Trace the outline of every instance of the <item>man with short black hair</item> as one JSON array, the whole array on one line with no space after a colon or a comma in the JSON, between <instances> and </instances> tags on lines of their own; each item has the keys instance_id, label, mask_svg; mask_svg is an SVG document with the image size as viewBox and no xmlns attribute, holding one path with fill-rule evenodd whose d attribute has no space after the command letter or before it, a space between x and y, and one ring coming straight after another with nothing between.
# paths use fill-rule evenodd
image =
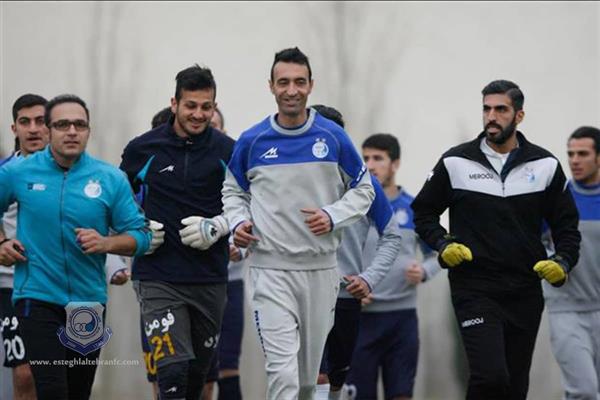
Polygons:
<instances>
[{"instance_id":1,"label":"man with short black hair","mask_svg":"<svg viewBox=\"0 0 600 400\"><path fill-rule=\"evenodd\" d=\"M385 133L370 135L363 143L362 149L363 158L370 172L382 185L386 196L391 204L401 231L402 246L393 266L386 277L365 303L361 317L359 334L348 383L356 386L357 398L375 398L377 393L377 385L379 374L383 376L383 386L386 400L406 400L412 398L417 369L419 348L418 320L416 307L417 303L417 286L433 277L440 269L436 254L418 238L414 230L413 213L410 207L413 198L403 187L396 185L396 174L400 167L400 144L395 136ZM371 260L379 251L374 235L370 234L365 247L365 260Z\"/></svg>"},{"instance_id":2,"label":"man with short black hair","mask_svg":"<svg viewBox=\"0 0 600 400\"><path fill-rule=\"evenodd\" d=\"M73 320L66 317L71 314L73 303L85 303L98 312L93 327L103 327L101 310L107 302L106 279L104 265L108 253L130 256L143 254L148 248L151 236L145 225L145 220L134 201L129 185L121 172L109 164L91 157L85 151L90 134L89 112L84 101L75 95L60 95L46 103L44 119L49 129L50 144L45 149L20 160L4 165L0 170L0 211L4 212L16 200L19 212L16 237L11 239L0 235L0 264L15 265L13 301L33 373L38 399L87 399L90 395L101 346L108 338L103 339L87 352L77 346L80 342L72 337Z\"/></svg>"},{"instance_id":3,"label":"man with short black hair","mask_svg":"<svg viewBox=\"0 0 600 400\"><path fill-rule=\"evenodd\" d=\"M308 58L297 47L276 52L271 69L270 89L276 100L279 111L243 133L237 142L227 170L223 191L224 212L234 236L234 244L251 249L249 258L252 307L257 330L265 356L268 382L267 399L313 399L319 366L327 335L333 323L335 305L340 282L336 266L336 251L340 242L341 228L351 224L366 214L374 197L374 191L366 168L348 136L341 127L305 106L314 84Z\"/></svg>"},{"instance_id":4,"label":"man with short black hair","mask_svg":"<svg viewBox=\"0 0 600 400\"><path fill-rule=\"evenodd\" d=\"M474 140L450 149L440 159L412 204L416 231L427 244L439 252L440 265L448 270L452 301L461 332L470 370L467 399L525 400L527 396L531 361L544 302L540 278L555 286L562 286L578 259L580 235L577 229L578 214L559 161L546 150L529 142L516 128L524 119L523 94L514 82L500 80L489 83L483 90L483 132ZM543 221L549 224L556 247L556 254L548 258L541 238ZM439 216L449 207L450 233L439 224Z\"/></svg>"},{"instance_id":5,"label":"man with short black hair","mask_svg":"<svg viewBox=\"0 0 600 400\"><path fill-rule=\"evenodd\" d=\"M344 282L336 300L334 325L328 335L319 375L316 400L327 399L334 400L352 398L351 389L344 385L351 367L351 362L359 333L361 313L361 302L367 299L376 288L389 278L390 270L402 245L399 227L391 206L385 195L384 190L372 174L371 179L375 194L375 198L365 216L343 230L343 241L337 251L338 268ZM339 111L332 107L321 105L315 105L311 107L324 116L344 128L343 117ZM370 241L374 241L377 248L377 254L365 259L364 254Z\"/></svg>"},{"instance_id":6,"label":"man with short black hair","mask_svg":"<svg viewBox=\"0 0 600 400\"><path fill-rule=\"evenodd\" d=\"M164 240L155 243L146 255L136 258L133 265L134 288L140 303L145 332L151 345L157 367L159 394L160 399L198 398L205 382L211 359L217 346L226 299L229 229L222 215L221 189L225 174L224 167L231 157L234 141L211 127L210 122L216 106L216 84L210 69L195 65L177 73L175 94L171 101L172 116L167 123L160 125L129 142L122 155L121 168L126 173L135 192L143 191L142 206L154 232L164 232Z\"/></svg>"},{"instance_id":7,"label":"man with short black hair","mask_svg":"<svg viewBox=\"0 0 600 400\"><path fill-rule=\"evenodd\" d=\"M578 228L582 237L580 256L577 266L569 275L568 281L562 288L557 288L543 281L545 302L548 310L548 320L550 328L550 338L552 350L561 370L565 400L597 400L600 396L600 344L597 339L600 331L600 259L598 251L598 244L600 240L600 164L600 130L594 127L584 126L575 130L570 136L567 143L567 154L572 177L569 183L580 217ZM554 247L549 245L550 254L554 253ZM544 236L548 240L550 235L546 232Z\"/></svg>"},{"instance_id":8,"label":"man with short black hair","mask_svg":"<svg viewBox=\"0 0 600 400\"><path fill-rule=\"evenodd\" d=\"M34 381L28 361L25 347L12 301L14 266L0 266L0 331L5 353L4 366L12 369L13 381L13 392L15 400L36 399ZM44 119L46 98L35 94L26 94L19 97L12 106L13 123L11 129L15 136L15 152L8 158L2 161L0 165L5 165L18 160L44 148L48 142L48 130ZM16 231L17 203L13 203L2 217L2 230L7 238L15 238Z\"/></svg>"}]
</instances>

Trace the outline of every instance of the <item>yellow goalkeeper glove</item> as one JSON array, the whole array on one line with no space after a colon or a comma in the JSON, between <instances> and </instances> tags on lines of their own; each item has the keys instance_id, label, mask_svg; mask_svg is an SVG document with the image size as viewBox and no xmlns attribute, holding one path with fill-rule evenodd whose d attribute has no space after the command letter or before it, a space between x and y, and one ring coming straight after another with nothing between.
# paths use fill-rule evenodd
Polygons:
<instances>
[{"instance_id":1,"label":"yellow goalkeeper glove","mask_svg":"<svg viewBox=\"0 0 600 400\"><path fill-rule=\"evenodd\" d=\"M449 267L454 267L460 264L464 261L472 261L473 258L471 250L466 246L462 244L454 242L451 242L442 249L440 256L444 263Z\"/></svg>"},{"instance_id":2,"label":"yellow goalkeeper glove","mask_svg":"<svg viewBox=\"0 0 600 400\"><path fill-rule=\"evenodd\" d=\"M544 279L550 283L554 286L562 286L565 282L567 278L567 273L565 268L560 264L554 260L548 259L536 263L533 269L537 273L539 277Z\"/></svg>"}]
</instances>

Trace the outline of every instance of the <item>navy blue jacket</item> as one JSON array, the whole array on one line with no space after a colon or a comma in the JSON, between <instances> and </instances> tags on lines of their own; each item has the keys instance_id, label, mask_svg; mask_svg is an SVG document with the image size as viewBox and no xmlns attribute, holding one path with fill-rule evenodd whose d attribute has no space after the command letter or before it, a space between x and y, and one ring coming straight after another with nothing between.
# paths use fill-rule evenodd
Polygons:
<instances>
[{"instance_id":1,"label":"navy blue jacket","mask_svg":"<svg viewBox=\"0 0 600 400\"><path fill-rule=\"evenodd\" d=\"M225 175L225 167L231 156L235 141L209 126L202 134L185 139L177 136L173 128L172 118L168 123L160 126L132 140L124 150L120 167L125 172L135 192L143 194L141 203L147 218L160 222L165 226L165 241L153 254L139 257L134 260L132 271L134 280L158 280L177 283L214 283L227 282L228 246L228 237L223 237L206 251L197 250L181 243L179 232L183 227L180 221L189 216L213 217L222 213L221 189Z\"/></svg>"}]
</instances>

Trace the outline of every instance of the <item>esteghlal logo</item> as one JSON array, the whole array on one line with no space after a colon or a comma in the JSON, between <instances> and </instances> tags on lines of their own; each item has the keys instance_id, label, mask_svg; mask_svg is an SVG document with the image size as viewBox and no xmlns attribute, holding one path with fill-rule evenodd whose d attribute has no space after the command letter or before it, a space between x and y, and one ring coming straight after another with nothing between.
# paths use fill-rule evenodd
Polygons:
<instances>
[{"instance_id":1,"label":"esteghlal logo","mask_svg":"<svg viewBox=\"0 0 600 400\"><path fill-rule=\"evenodd\" d=\"M477 317L479 318L474 318L469 320L463 321L461 324L462 327L465 328L475 325L483 324L484 322L484 318L482 317Z\"/></svg>"},{"instance_id":2,"label":"esteghlal logo","mask_svg":"<svg viewBox=\"0 0 600 400\"><path fill-rule=\"evenodd\" d=\"M277 147L271 147L271 148L261 155L260 158L268 159L277 158L278 158L277 149Z\"/></svg>"},{"instance_id":3,"label":"esteghlal logo","mask_svg":"<svg viewBox=\"0 0 600 400\"><path fill-rule=\"evenodd\" d=\"M529 167L526 167L524 171L525 176L526 180L530 183L533 183L535 180L535 175L533 169Z\"/></svg>"},{"instance_id":4,"label":"esteghlal logo","mask_svg":"<svg viewBox=\"0 0 600 400\"><path fill-rule=\"evenodd\" d=\"M490 172L486 173L475 173L469 174L469 179L475 180L484 179L488 179L492 180L494 178L492 173L488 173Z\"/></svg>"},{"instance_id":5,"label":"esteghlal logo","mask_svg":"<svg viewBox=\"0 0 600 400\"><path fill-rule=\"evenodd\" d=\"M97 350L106 344L110 339L112 332L110 328L104 328L102 317L104 308L100 303L94 302L71 302L65 307L66 313L66 327L60 327L57 332L59 339L64 346L81 354L86 355Z\"/></svg>"},{"instance_id":6,"label":"esteghlal logo","mask_svg":"<svg viewBox=\"0 0 600 400\"><path fill-rule=\"evenodd\" d=\"M329 151L329 149L326 143L325 144L326 140L325 138L317 138L316 141L312 147L312 152L315 157L320 159L324 158L328 155Z\"/></svg>"},{"instance_id":7,"label":"esteghlal logo","mask_svg":"<svg viewBox=\"0 0 600 400\"><path fill-rule=\"evenodd\" d=\"M402 208L399 208L395 213L396 216L400 225L406 225L409 221L409 215L406 209Z\"/></svg>"},{"instance_id":8,"label":"esteghlal logo","mask_svg":"<svg viewBox=\"0 0 600 400\"><path fill-rule=\"evenodd\" d=\"M96 198L100 196L102 192L102 188L99 183L98 181L91 180L90 179L84 189L84 192L87 197L92 198Z\"/></svg>"}]
</instances>

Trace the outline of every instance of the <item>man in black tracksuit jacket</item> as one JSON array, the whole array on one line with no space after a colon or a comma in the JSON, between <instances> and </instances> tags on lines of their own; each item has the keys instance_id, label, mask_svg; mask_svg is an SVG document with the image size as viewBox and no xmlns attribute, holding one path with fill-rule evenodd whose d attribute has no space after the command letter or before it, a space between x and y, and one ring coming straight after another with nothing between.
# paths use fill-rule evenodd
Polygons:
<instances>
[{"instance_id":1,"label":"man in black tracksuit jacket","mask_svg":"<svg viewBox=\"0 0 600 400\"><path fill-rule=\"evenodd\" d=\"M439 252L441 266L448 268L452 300L470 367L467 399L488 400L524 400L527 396L530 366L543 306L540 277L558 287L564 283L570 270L577 262L579 249L578 214L559 162L551 153L527 141L516 128L525 115L522 109L524 97L517 85L508 81L494 81L483 89L484 131L476 139L453 148L446 152L436 165L412 205L417 234ZM542 223L548 221L556 247L556 256L549 260L541 241ZM439 217L448 207L449 211L450 233L439 224Z\"/></svg>"},{"instance_id":2,"label":"man in black tracksuit jacket","mask_svg":"<svg viewBox=\"0 0 600 400\"><path fill-rule=\"evenodd\" d=\"M144 329L157 365L158 385L161 399L197 399L202 389L213 353L217 345L226 300L227 268L229 259L228 228L222 214L221 190L225 175L225 168L233 152L234 140L209 126L215 107L216 86L210 69L196 66L180 71L176 78L177 86L171 109L174 114L168 122L132 140L124 150L120 168L125 171L135 192L142 193L141 203L154 234L152 252L134 260L132 271L135 291L140 302ZM208 234L213 234L210 244L200 241ZM154 241L159 235L164 235L164 243ZM223 222L217 227L212 223L219 219Z\"/></svg>"}]
</instances>

